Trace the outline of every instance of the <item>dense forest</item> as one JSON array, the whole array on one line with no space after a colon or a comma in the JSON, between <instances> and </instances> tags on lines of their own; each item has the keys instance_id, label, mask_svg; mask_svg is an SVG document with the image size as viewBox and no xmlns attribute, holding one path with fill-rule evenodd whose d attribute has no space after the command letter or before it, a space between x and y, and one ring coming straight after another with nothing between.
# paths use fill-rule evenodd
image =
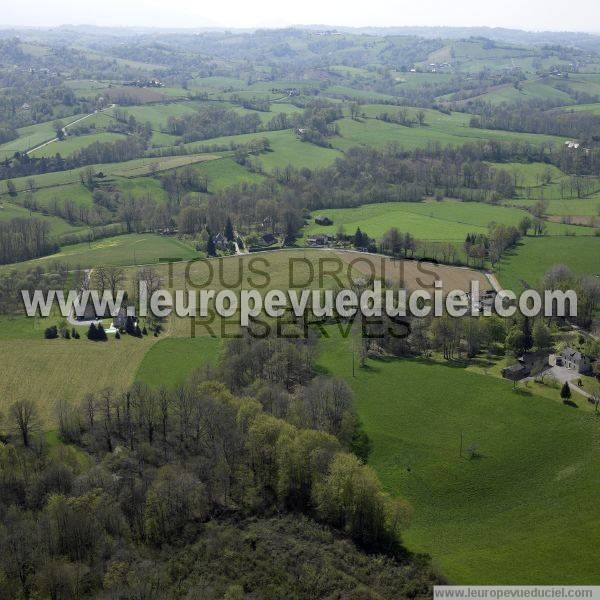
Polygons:
<instances>
[{"instance_id":1,"label":"dense forest","mask_svg":"<svg viewBox=\"0 0 600 600\"><path fill-rule=\"evenodd\" d=\"M0 589L5 596L73 598L105 593L118 597L181 597L182 593L204 598L315 598L428 597L433 583L440 580L423 557L412 556L397 542L411 515L408 504L385 495L375 474L357 456L367 457L370 445L352 410L352 394L344 381L314 375L314 340L255 339L249 335L229 343L218 367L201 370L175 391L138 385L121 395L108 388L86 396L77 408L58 403L59 437L66 445L47 445L38 427L36 409L28 400L14 403L5 418L3 443L0 447Z\"/></svg>"}]
</instances>

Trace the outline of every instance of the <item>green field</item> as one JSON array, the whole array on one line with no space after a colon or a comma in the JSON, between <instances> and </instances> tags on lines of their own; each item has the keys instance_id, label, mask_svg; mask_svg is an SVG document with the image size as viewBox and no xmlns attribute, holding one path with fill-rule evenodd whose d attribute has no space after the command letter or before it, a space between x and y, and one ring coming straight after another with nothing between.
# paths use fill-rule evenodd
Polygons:
<instances>
[{"instance_id":1,"label":"green field","mask_svg":"<svg viewBox=\"0 0 600 600\"><path fill-rule=\"evenodd\" d=\"M153 386L162 387L175 387L184 383L190 373L206 364L215 364L222 342L220 338L204 336L195 338L166 338L161 340L153 346L144 357L136 372L135 379Z\"/></svg>"},{"instance_id":2,"label":"green field","mask_svg":"<svg viewBox=\"0 0 600 600\"><path fill-rule=\"evenodd\" d=\"M430 553L435 563L452 582L487 584L569 584L598 583L600 567L593 558L600 533L600 516L592 499L600 493L600 450L597 444L598 424L590 413L579 411L548 399L513 391L509 382L468 372L462 368L413 360L372 360L352 378L351 344L336 337L323 342L319 363L328 372L345 377L356 393L355 407L375 448L369 460L389 492L407 498L414 508L413 523L403 536L410 550ZM481 458L468 459L467 448L477 443ZM459 456L462 434L464 451Z\"/></svg>"},{"instance_id":3,"label":"green field","mask_svg":"<svg viewBox=\"0 0 600 600\"><path fill-rule=\"evenodd\" d=\"M96 142L105 143L125 139L126 135L109 132L99 132L90 134L78 136L67 136L64 140L52 142L31 153L31 156L35 158L46 157L52 157L58 154L66 158L76 151L86 147Z\"/></svg>"},{"instance_id":4,"label":"green field","mask_svg":"<svg viewBox=\"0 0 600 600\"><path fill-rule=\"evenodd\" d=\"M496 169L502 169L510 172L514 179L516 188L531 186L542 186L546 173L550 174L552 183L558 181L567 176L554 165L536 162L534 163L497 163L489 162L488 165Z\"/></svg>"},{"instance_id":5,"label":"green field","mask_svg":"<svg viewBox=\"0 0 600 600\"><path fill-rule=\"evenodd\" d=\"M231 159L225 158L220 160L209 161L195 165L194 170L208 179L208 190L212 193L217 192L227 187L243 183L259 183L265 179L261 174L251 172Z\"/></svg>"},{"instance_id":6,"label":"green field","mask_svg":"<svg viewBox=\"0 0 600 600\"><path fill-rule=\"evenodd\" d=\"M149 105L131 106L123 107L121 110L125 112L128 116L134 116L137 121L141 123L150 122L153 128L160 130L167 127L167 122L169 117L180 117L185 115L192 114L197 111L200 103L192 101L185 101L183 102L159 103Z\"/></svg>"},{"instance_id":7,"label":"green field","mask_svg":"<svg viewBox=\"0 0 600 600\"><path fill-rule=\"evenodd\" d=\"M548 200L547 214L551 215L566 216L570 215L589 216L600 216L600 195L597 194L592 197L585 199L552 199ZM531 207L537 202L535 200L519 199L509 201L509 204L516 206Z\"/></svg>"},{"instance_id":8,"label":"green field","mask_svg":"<svg viewBox=\"0 0 600 600\"><path fill-rule=\"evenodd\" d=\"M487 233L488 224L494 222L516 226L527 213L515 208L478 203L470 203L450 200L439 202L407 202L368 204L356 208L320 210L311 214L311 220L304 231L305 238L320 233L335 234L342 224L347 234L353 234L358 227L372 237L379 238L393 226L404 232L408 232L420 239L463 242L468 233ZM577 232L577 235L593 235L593 229L547 222L547 234L552 235L563 235L568 231ZM318 215L326 216L333 220L333 225L328 226L315 225L314 218Z\"/></svg>"},{"instance_id":9,"label":"green field","mask_svg":"<svg viewBox=\"0 0 600 600\"><path fill-rule=\"evenodd\" d=\"M0 221L16 218L29 218L30 216L44 221L48 223L50 227L50 236L55 237L70 233L75 233L86 229L82 226L72 226L66 221L58 217L46 215L39 213L30 211L20 206L1 200L0 201Z\"/></svg>"},{"instance_id":10,"label":"green field","mask_svg":"<svg viewBox=\"0 0 600 600\"><path fill-rule=\"evenodd\" d=\"M578 274L600 274L600 237L595 236L581 237L569 237L561 237L525 238L518 245L516 249L506 253L496 268L498 278L503 287L507 289L519 290L525 287L537 285L547 270L555 264L565 264Z\"/></svg>"},{"instance_id":11,"label":"green field","mask_svg":"<svg viewBox=\"0 0 600 600\"><path fill-rule=\"evenodd\" d=\"M314 169L326 167L342 154L338 150L317 146L313 144L300 141L292 130L283 130L221 137L187 144L184 147L194 150L201 146L210 146L214 145L218 147L224 146L228 148L235 144L247 144L253 140L267 138L271 145L271 151L264 153L257 157L266 172L269 172L276 168L282 169L289 165L299 168L305 168Z\"/></svg>"},{"instance_id":12,"label":"green field","mask_svg":"<svg viewBox=\"0 0 600 600\"><path fill-rule=\"evenodd\" d=\"M57 253L28 261L0 267L3 271L16 268L23 269L39 266L43 267L58 262L66 264L72 269L81 268L89 268L99 265L112 265L123 266L156 263L161 259L186 260L195 258L199 255L190 245L173 237L162 236L155 234L128 234L103 239L95 241L65 246Z\"/></svg>"},{"instance_id":13,"label":"green field","mask_svg":"<svg viewBox=\"0 0 600 600\"><path fill-rule=\"evenodd\" d=\"M40 327L37 339L2 339L0 346L0 375L2 394L0 398L0 412L4 413L10 404L18 399L25 398L35 401L46 427L56 424L56 406L60 400L78 404L87 392L97 392L101 389L110 386L117 392L125 391L134 381L134 375L144 356L157 339L151 336L140 339L125 335L118 341L112 335L107 342L91 342L85 339L85 328L81 332L81 340L43 340L43 331Z\"/></svg>"},{"instance_id":14,"label":"green field","mask_svg":"<svg viewBox=\"0 0 600 600\"><path fill-rule=\"evenodd\" d=\"M353 146L364 145L382 148L387 144L395 143L407 149L423 148L430 144L451 145L455 146L479 140L514 141L527 141L538 144L545 143L561 144L565 139L554 136L510 132L497 130L494 131L469 127L469 115L454 113L450 117L434 111L427 111L425 125L421 127L417 125L409 127L372 118L356 120L345 118L337 122L341 137L335 137L330 140L334 147L345 150ZM388 107L384 110L378 112L396 113L395 107ZM409 109L407 114L412 117L416 109Z\"/></svg>"},{"instance_id":15,"label":"green field","mask_svg":"<svg viewBox=\"0 0 600 600\"><path fill-rule=\"evenodd\" d=\"M221 156L217 154L186 154L188 155L143 158L117 163L109 163L90 165L95 173L101 172L106 176L111 175L134 178L151 174L153 171L158 172L174 169L183 166L211 160L219 159ZM63 186L69 184L80 183L82 168L47 173L31 177L17 177L13 181L18 192L26 191L28 187L28 179L34 179L37 189ZM6 197L7 193L5 185L0 185L0 197Z\"/></svg>"},{"instance_id":16,"label":"green field","mask_svg":"<svg viewBox=\"0 0 600 600\"><path fill-rule=\"evenodd\" d=\"M55 137L56 133L52 120L33 125L28 126L18 129L19 138L0 145L0 160L12 156L16 151L24 152L41 144ZM75 115L61 119L66 126L84 115Z\"/></svg>"},{"instance_id":17,"label":"green field","mask_svg":"<svg viewBox=\"0 0 600 600\"><path fill-rule=\"evenodd\" d=\"M600 103L593 103L589 104L583 104L566 107L562 111L567 112L573 111L576 112L590 112L596 115L600 115Z\"/></svg>"},{"instance_id":18,"label":"green field","mask_svg":"<svg viewBox=\"0 0 600 600\"><path fill-rule=\"evenodd\" d=\"M503 103L514 103L525 102L537 99L544 100L550 100L567 105L574 103L573 97L567 93L554 87L556 80L542 81L531 80L522 82L522 89L517 89L511 84L500 86L496 89L487 93L477 97L477 99L496 105Z\"/></svg>"}]
</instances>

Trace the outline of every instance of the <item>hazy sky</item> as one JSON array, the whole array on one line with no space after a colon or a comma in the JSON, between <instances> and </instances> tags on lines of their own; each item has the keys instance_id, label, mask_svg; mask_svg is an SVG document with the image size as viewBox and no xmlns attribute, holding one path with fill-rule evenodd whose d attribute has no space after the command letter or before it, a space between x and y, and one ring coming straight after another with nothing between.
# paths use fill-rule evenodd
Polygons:
<instances>
[{"instance_id":1,"label":"hazy sky","mask_svg":"<svg viewBox=\"0 0 600 600\"><path fill-rule=\"evenodd\" d=\"M596 0L422 0L349 0L345 1L309 0L232 0L226 1L170 0L3 0L0 12L0 25L13 25L56 26L62 24L78 24L186 27L223 26L232 27L276 27L294 24L321 24L355 26L391 26L414 25L453 26L497 26L536 30L568 30L600 32L600 3Z\"/></svg>"}]
</instances>

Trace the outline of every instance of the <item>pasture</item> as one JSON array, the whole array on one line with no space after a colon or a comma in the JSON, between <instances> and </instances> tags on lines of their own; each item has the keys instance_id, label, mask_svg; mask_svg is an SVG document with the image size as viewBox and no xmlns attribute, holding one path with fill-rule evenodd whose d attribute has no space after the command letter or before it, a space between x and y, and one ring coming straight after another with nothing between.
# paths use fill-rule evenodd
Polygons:
<instances>
[{"instance_id":1,"label":"pasture","mask_svg":"<svg viewBox=\"0 0 600 600\"><path fill-rule=\"evenodd\" d=\"M412 526L402 534L410 550L428 553L452 583L537 584L591 584L599 581L600 568L593 558L596 539L600 536L600 516L590 499L600 494L600 452L597 445L597 423L591 414L525 392L513 391L510 382L465 371L461 366L405 359L369 360L365 368L358 368L352 378L352 342L332 333L330 339L322 340L319 364L322 370L345 378L354 390L356 411L374 445L369 463L376 470L387 491L407 499L413 506ZM476 448L477 457L470 458L469 450Z\"/></svg>"},{"instance_id":2,"label":"pasture","mask_svg":"<svg viewBox=\"0 0 600 600\"><path fill-rule=\"evenodd\" d=\"M548 200L547 214L553 216L600 216L600 194L597 194L592 197L583 199L552 199ZM535 204L536 200L531 200L519 198L519 199L509 201L507 204L526 208L531 207Z\"/></svg>"},{"instance_id":3,"label":"pasture","mask_svg":"<svg viewBox=\"0 0 600 600\"><path fill-rule=\"evenodd\" d=\"M367 204L355 208L319 210L312 213L310 222L304 230L304 238L323 233L335 234L342 225L347 235L353 234L358 227L370 236L379 239L392 227L411 234L418 239L463 242L468 233L486 233L491 222L516 226L527 213L521 209L478 203L471 203L452 200L438 202L403 202ZM593 235L593 229L566 225L558 223L547 223L547 231L548 235L563 235L570 230L580 235ZM334 223L330 226L322 226L314 223L314 218L318 215L328 216Z\"/></svg>"},{"instance_id":4,"label":"pasture","mask_svg":"<svg viewBox=\"0 0 600 600\"><path fill-rule=\"evenodd\" d=\"M24 127L17 130L19 137L16 139L0 145L0 159L4 159L10 157L16 152L25 152L47 141L52 139L57 135L53 124L54 120L44 122ZM84 116L80 114L62 118L62 122L66 125Z\"/></svg>"},{"instance_id":5,"label":"pasture","mask_svg":"<svg viewBox=\"0 0 600 600\"><path fill-rule=\"evenodd\" d=\"M77 151L90 145L97 142L101 143L112 142L119 140L125 139L126 135L109 132L99 132L79 136L69 135L64 140L52 142L36 150L30 154L33 158L52 157L58 154L65 158Z\"/></svg>"},{"instance_id":6,"label":"pasture","mask_svg":"<svg viewBox=\"0 0 600 600\"><path fill-rule=\"evenodd\" d=\"M479 101L488 102L493 105L499 105L503 103L513 104L535 100L550 100L558 104L569 105L575 103L572 95L556 87L556 84L560 82L560 79L548 77L546 78L534 79L521 82L520 88L516 88L513 84L503 84L491 89L483 94L470 99ZM468 100L458 102L461 104L468 104Z\"/></svg>"},{"instance_id":7,"label":"pasture","mask_svg":"<svg viewBox=\"0 0 600 600\"><path fill-rule=\"evenodd\" d=\"M23 269L34 267L40 267L45 268L57 262L68 265L72 269L79 269L90 268L100 265L113 265L117 266L140 265L151 263L157 263L160 259L189 260L196 258L198 254L191 245L172 237L161 236L156 234L127 234L63 247L57 253L39 258L10 265L1 265L0 270Z\"/></svg>"},{"instance_id":8,"label":"pasture","mask_svg":"<svg viewBox=\"0 0 600 600\"><path fill-rule=\"evenodd\" d=\"M209 160L220 158L219 154L188 154L177 156L151 157L135 159L118 163L107 163L91 165L95 173L102 172L105 176L112 175L124 177L139 177ZM31 177L26 176L13 179L17 192L27 191L28 187L28 180L33 179L37 189L57 187L80 182L84 167L69 170L47 173ZM8 195L4 184L0 189L0 197Z\"/></svg>"},{"instance_id":9,"label":"pasture","mask_svg":"<svg viewBox=\"0 0 600 600\"><path fill-rule=\"evenodd\" d=\"M207 364L215 364L222 344L222 339L206 336L193 338L167 338L161 339L149 349L139 365L134 379L152 386L172 388L182 384L193 371Z\"/></svg>"},{"instance_id":10,"label":"pasture","mask_svg":"<svg viewBox=\"0 0 600 600\"><path fill-rule=\"evenodd\" d=\"M503 287L517 291L529 287L537 285L547 270L555 264L565 264L577 274L600 274L600 237L594 236L580 237L564 236L537 238L529 237L522 239L515 249L508 252L503 256L496 268L497 277Z\"/></svg>"},{"instance_id":11,"label":"pasture","mask_svg":"<svg viewBox=\"0 0 600 600\"><path fill-rule=\"evenodd\" d=\"M395 143L406 149L424 148L429 144L435 144L456 146L479 140L514 141L526 141L536 144L546 143L561 144L564 140L560 137L538 134L520 133L496 130L488 130L469 127L469 114L463 114L459 116L455 113L449 116L429 110L426 114L425 126L415 125L411 127L372 118L354 120L349 118L344 118L338 121L340 136L330 139L333 146L342 150L358 145L382 148L391 143ZM393 113L397 112L396 107L390 106L380 110L377 104L377 114L384 112ZM413 117L417 109L407 110L409 117ZM372 112L367 105L366 110Z\"/></svg>"},{"instance_id":12,"label":"pasture","mask_svg":"<svg viewBox=\"0 0 600 600\"><path fill-rule=\"evenodd\" d=\"M307 142L303 142L296 136L292 130L279 130L213 138L199 142L192 142L183 146L195 152L202 146L230 148L234 145L247 144L254 140L265 138L269 140L271 147L271 151L261 154L257 158L267 173L276 168L282 169L289 165L299 168L317 169L327 166L342 155L339 150L317 146Z\"/></svg>"},{"instance_id":13,"label":"pasture","mask_svg":"<svg viewBox=\"0 0 600 600\"><path fill-rule=\"evenodd\" d=\"M38 339L3 339L0 345L0 412L5 413L10 404L19 399L30 399L37 403L45 428L50 428L56 424L56 408L59 401L78 403L87 392L97 392L106 387L111 387L117 392L123 391L134 382L135 373L144 356L157 339L151 336L139 339L124 335L119 341L112 336L105 342L91 342L85 338L85 329L81 329L82 336L80 340L44 340L42 329Z\"/></svg>"},{"instance_id":14,"label":"pasture","mask_svg":"<svg viewBox=\"0 0 600 600\"><path fill-rule=\"evenodd\" d=\"M240 165L230 158L224 158L219 160L209 161L204 162L194 165L194 170L202 176L206 177L208 181L208 189L210 193L217 192L227 187L243 183L259 183L265 180L261 174L251 172Z\"/></svg>"},{"instance_id":15,"label":"pasture","mask_svg":"<svg viewBox=\"0 0 600 600\"><path fill-rule=\"evenodd\" d=\"M84 230L85 226L77 226L71 225L66 221L58 217L52 216L30 211L18 205L0 200L0 221L9 220L15 218L28 218L31 216L48 223L50 227L50 236L57 237L64 234L75 233Z\"/></svg>"}]
</instances>

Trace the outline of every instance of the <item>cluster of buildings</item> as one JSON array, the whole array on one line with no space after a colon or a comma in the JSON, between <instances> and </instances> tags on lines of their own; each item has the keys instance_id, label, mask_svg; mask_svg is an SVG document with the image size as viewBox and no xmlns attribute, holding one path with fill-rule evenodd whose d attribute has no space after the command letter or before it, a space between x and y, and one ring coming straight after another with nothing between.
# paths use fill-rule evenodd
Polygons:
<instances>
[{"instance_id":1,"label":"cluster of buildings","mask_svg":"<svg viewBox=\"0 0 600 600\"><path fill-rule=\"evenodd\" d=\"M139 80L126 82L122 85L130 87L151 88L161 88L165 87L164 83L157 79L152 79L148 80Z\"/></svg>"},{"instance_id":2,"label":"cluster of buildings","mask_svg":"<svg viewBox=\"0 0 600 600\"><path fill-rule=\"evenodd\" d=\"M544 351L532 352L527 352L517 359L517 363L508 366L502 369L502 376L513 381L517 381L528 377L537 375L551 366L551 363L558 367L564 367L572 371L576 374L586 375L591 373L592 357L588 356L581 352L570 347L566 347L559 354L551 355Z\"/></svg>"},{"instance_id":3,"label":"cluster of buildings","mask_svg":"<svg viewBox=\"0 0 600 600\"><path fill-rule=\"evenodd\" d=\"M333 235L327 234L321 234L307 238L307 245L314 248L325 247L329 246L333 243L335 239Z\"/></svg>"}]
</instances>

